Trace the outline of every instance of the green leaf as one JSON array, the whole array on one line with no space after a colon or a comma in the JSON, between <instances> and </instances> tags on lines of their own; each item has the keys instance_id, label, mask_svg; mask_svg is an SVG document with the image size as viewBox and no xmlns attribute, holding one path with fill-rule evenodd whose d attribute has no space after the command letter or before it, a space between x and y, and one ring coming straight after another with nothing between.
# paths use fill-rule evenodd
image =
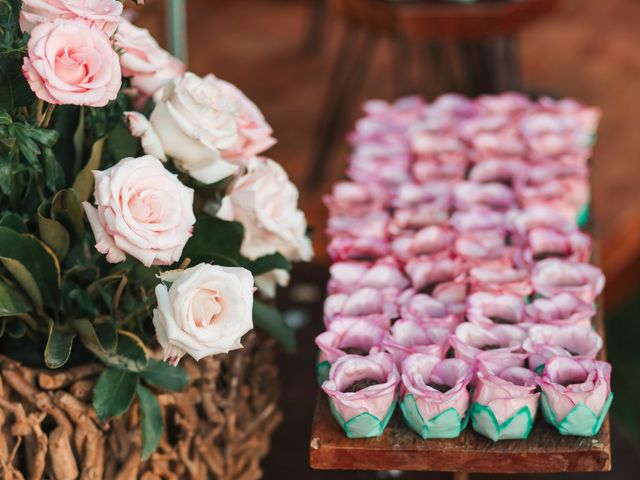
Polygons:
<instances>
[{"instance_id":1,"label":"green leaf","mask_svg":"<svg viewBox=\"0 0 640 480\"><path fill-rule=\"evenodd\" d=\"M107 323L99 324L95 324L86 319L72 319L70 323L73 329L76 331L87 348L93 352L95 350L105 352L114 352L117 346L118 336L112 324Z\"/></svg>"},{"instance_id":2,"label":"green leaf","mask_svg":"<svg viewBox=\"0 0 640 480\"><path fill-rule=\"evenodd\" d=\"M88 162L78 174L75 179L72 187L77 193L78 198L80 202L87 201L90 197L93 191L94 185L94 179L92 171L100 169L100 165L104 143L106 137L103 137L95 142L92 147L90 157Z\"/></svg>"},{"instance_id":3,"label":"green leaf","mask_svg":"<svg viewBox=\"0 0 640 480\"><path fill-rule=\"evenodd\" d=\"M135 372L141 372L146 369L148 360L147 353L143 343L137 336L129 332L119 331L117 334L117 342L115 348L108 349L113 346L113 340L105 337L103 331L100 336L94 326L88 319L73 319L70 323L81 339L84 345L95 355L102 361L108 365Z\"/></svg>"},{"instance_id":4,"label":"green leaf","mask_svg":"<svg viewBox=\"0 0 640 480\"><path fill-rule=\"evenodd\" d=\"M50 211L50 204L44 202L38 209L37 218L40 237L44 243L49 246L60 260L64 259L69 249L70 243L70 235L66 228L60 223L55 220L48 218Z\"/></svg>"},{"instance_id":5,"label":"green leaf","mask_svg":"<svg viewBox=\"0 0 640 480\"><path fill-rule=\"evenodd\" d=\"M28 132L29 126L23 123L14 123L12 129L18 143L18 147L20 151L29 164L34 167L40 172L40 165L38 158L41 152L37 144L30 136Z\"/></svg>"},{"instance_id":6,"label":"green leaf","mask_svg":"<svg viewBox=\"0 0 640 480\"><path fill-rule=\"evenodd\" d=\"M43 151L43 161L45 181L47 188L53 192L56 191L64 185L65 178L63 169L57 160L51 148L45 148Z\"/></svg>"},{"instance_id":7,"label":"green leaf","mask_svg":"<svg viewBox=\"0 0 640 480\"><path fill-rule=\"evenodd\" d=\"M18 317L7 319L5 328L8 335L14 338L19 338L23 337L26 333L27 329L24 321Z\"/></svg>"},{"instance_id":8,"label":"green leaf","mask_svg":"<svg viewBox=\"0 0 640 480\"><path fill-rule=\"evenodd\" d=\"M296 342L293 329L287 325L279 311L275 308L267 305L257 300L254 300L253 311L253 319L255 325L274 337L280 342L286 352L291 353L295 352L296 348Z\"/></svg>"},{"instance_id":9,"label":"green leaf","mask_svg":"<svg viewBox=\"0 0 640 480\"><path fill-rule=\"evenodd\" d=\"M216 218L206 217L199 217L195 225L193 235L187 243L183 251L183 258L190 258L193 264L198 263L215 261L220 262L232 263L236 266L241 265L244 261L240 254L240 248L244 235L244 228L240 223L227 221Z\"/></svg>"},{"instance_id":10,"label":"green leaf","mask_svg":"<svg viewBox=\"0 0 640 480\"><path fill-rule=\"evenodd\" d=\"M120 369L109 367L99 376L93 391L93 407L100 420L104 421L111 417L117 416L126 412L131 404L138 384L138 374Z\"/></svg>"},{"instance_id":11,"label":"green leaf","mask_svg":"<svg viewBox=\"0 0 640 480\"><path fill-rule=\"evenodd\" d=\"M6 80L0 81L0 106L10 109L21 106L29 106L35 102L35 95L31 90L25 78L21 76L16 76Z\"/></svg>"},{"instance_id":12,"label":"green leaf","mask_svg":"<svg viewBox=\"0 0 640 480\"><path fill-rule=\"evenodd\" d=\"M189 376L186 370L179 366L173 366L165 362L149 359L146 369L141 374L144 380L150 384L157 387L172 391L182 391L187 385L189 380Z\"/></svg>"},{"instance_id":13,"label":"green leaf","mask_svg":"<svg viewBox=\"0 0 640 480\"><path fill-rule=\"evenodd\" d=\"M94 324L94 328L98 339L103 348L108 351L115 351L118 343L118 337L117 332L113 324L109 322L103 322L105 323Z\"/></svg>"},{"instance_id":14,"label":"green leaf","mask_svg":"<svg viewBox=\"0 0 640 480\"><path fill-rule=\"evenodd\" d=\"M283 269L287 271L291 270L292 266L291 262L278 252L263 256L249 263L248 268L253 274L255 276L257 276L275 269Z\"/></svg>"},{"instance_id":15,"label":"green leaf","mask_svg":"<svg viewBox=\"0 0 640 480\"><path fill-rule=\"evenodd\" d=\"M13 316L30 312L32 309L31 305L27 298L17 289L10 285L0 280L0 317Z\"/></svg>"},{"instance_id":16,"label":"green leaf","mask_svg":"<svg viewBox=\"0 0 640 480\"><path fill-rule=\"evenodd\" d=\"M51 206L51 218L63 224L72 235L72 239L78 240L82 239L84 232L84 211L77 194L74 190L70 189L60 190L54 197Z\"/></svg>"},{"instance_id":17,"label":"green leaf","mask_svg":"<svg viewBox=\"0 0 640 480\"><path fill-rule=\"evenodd\" d=\"M84 149L85 133L85 122L84 107L80 105L79 110L79 115L78 124L72 138L74 148L75 152L75 156L74 163L75 169L78 169L82 163L83 153Z\"/></svg>"},{"instance_id":18,"label":"green leaf","mask_svg":"<svg viewBox=\"0 0 640 480\"><path fill-rule=\"evenodd\" d=\"M12 118L10 114L5 110L4 109L0 109L0 125L4 126L9 125L12 123Z\"/></svg>"},{"instance_id":19,"label":"green leaf","mask_svg":"<svg viewBox=\"0 0 640 480\"><path fill-rule=\"evenodd\" d=\"M20 234L6 227L0 227L0 261L21 285L38 308L47 305L54 308L58 306L60 279L60 268L55 254L35 237L27 234Z\"/></svg>"},{"instance_id":20,"label":"green leaf","mask_svg":"<svg viewBox=\"0 0 640 480\"><path fill-rule=\"evenodd\" d=\"M94 317L98 316L100 312L93 300L85 289L79 288L74 288L66 294L69 299L72 300L76 308L75 314L78 316L89 316Z\"/></svg>"},{"instance_id":21,"label":"green leaf","mask_svg":"<svg viewBox=\"0 0 640 480\"><path fill-rule=\"evenodd\" d=\"M3 216L0 221L0 225L11 229L19 233L27 233L27 228L25 223L21 216L15 213L10 212Z\"/></svg>"},{"instance_id":22,"label":"green leaf","mask_svg":"<svg viewBox=\"0 0 640 480\"><path fill-rule=\"evenodd\" d=\"M67 361L70 355L75 334L64 331L54 324L52 323L49 331L49 335L44 354L46 366L53 369L63 366Z\"/></svg>"},{"instance_id":23,"label":"green leaf","mask_svg":"<svg viewBox=\"0 0 640 480\"><path fill-rule=\"evenodd\" d=\"M160 442L164 425L164 421L161 408L158 401L153 393L148 389L142 385L138 384L136 391L139 401L141 417L142 447L141 460L144 461L148 459L153 452L157 449Z\"/></svg>"},{"instance_id":24,"label":"green leaf","mask_svg":"<svg viewBox=\"0 0 640 480\"><path fill-rule=\"evenodd\" d=\"M9 154L5 153L6 154L0 154L0 192L5 195L9 196L12 192L12 180L13 178L12 174L13 166Z\"/></svg>"}]
</instances>

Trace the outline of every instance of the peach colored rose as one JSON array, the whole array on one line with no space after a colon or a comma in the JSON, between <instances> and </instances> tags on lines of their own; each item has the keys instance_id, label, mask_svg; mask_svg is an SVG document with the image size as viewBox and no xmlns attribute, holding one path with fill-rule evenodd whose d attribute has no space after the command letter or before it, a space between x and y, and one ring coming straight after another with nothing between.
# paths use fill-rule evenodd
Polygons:
<instances>
[{"instance_id":1,"label":"peach colored rose","mask_svg":"<svg viewBox=\"0 0 640 480\"><path fill-rule=\"evenodd\" d=\"M312 258L313 252L310 240L306 235L307 222L304 213L298 209L298 191L281 166L270 159L254 157L247 163L247 172L234 181L223 200L217 216L225 220L234 220L243 224L245 233L240 252L248 258L253 259L276 252L293 261L307 261Z\"/></svg>"},{"instance_id":2,"label":"peach colored rose","mask_svg":"<svg viewBox=\"0 0 640 480\"><path fill-rule=\"evenodd\" d=\"M159 342L164 350L165 360L175 366L183 355L188 354L198 361L205 356L220 354L242 347L240 341L242 336L253 328L252 312L253 304L253 277L249 271L240 267L225 267L207 264L201 264L188 269L165 272L160 277L162 281L155 289L158 305L153 314L153 322Z\"/></svg>"},{"instance_id":3,"label":"peach colored rose","mask_svg":"<svg viewBox=\"0 0 640 480\"><path fill-rule=\"evenodd\" d=\"M21 31L30 33L37 25L52 22L57 19L72 20L80 19L90 23L95 24L109 35L113 34L118 26L123 8L122 2L115 0L23 0L19 20Z\"/></svg>"},{"instance_id":4,"label":"peach colored rose","mask_svg":"<svg viewBox=\"0 0 640 480\"><path fill-rule=\"evenodd\" d=\"M94 171L95 183L95 201L97 208L87 202L83 204L96 240L96 249L107 256L107 260L112 263L123 262L128 254L138 259L145 265L169 265L180 258L183 248L192 233L192 227L195 222L193 211L193 190L186 187L154 157L146 155L138 158L125 158L112 167L103 171Z\"/></svg>"},{"instance_id":5,"label":"peach colored rose","mask_svg":"<svg viewBox=\"0 0 640 480\"><path fill-rule=\"evenodd\" d=\"M102 107L116 97L121 85L121 72L118 54L113 50L111 42L105 33L95 25L89 25L79 21L67 20L60 20L54 22L40 24L33 29L28 44L28 56L24 58L23 73L31 88L38 98L52 104L69 104Z\"/></svg>"},{"instance_id":6,"label":"peach colored rose","mask_svg":"<svg viewBox=\"0 0 640 480\"><path fill-rule=\"evenodd\" d=\"M115 35L115 45L122 50L120 60L123 76L132 78L132 84L143 96L151 96L167 82L184 74L186 67L182 62L160 47L147 29L139 28L123 18Z\"/></svg>"}]
</instances>

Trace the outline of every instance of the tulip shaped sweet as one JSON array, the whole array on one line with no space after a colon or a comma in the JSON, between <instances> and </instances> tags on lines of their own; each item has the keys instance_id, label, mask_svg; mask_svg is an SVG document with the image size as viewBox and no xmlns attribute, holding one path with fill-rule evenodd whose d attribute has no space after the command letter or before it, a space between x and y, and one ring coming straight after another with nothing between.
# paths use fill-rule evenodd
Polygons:
<instances>
[{"instance_id":1,"label":"tulip shaped sweet","mask_svg":"<svg viewBox=\"0 0 640 480\"><path fill-rule=\"evenodd\" d=\"M389 421L395 408L397 387L400 381L400 376L390 354L380 352L365 357L353 355L346 355L341 357L331 366L329 379L322 384L323 391L328 395L331 409L334 416L349 438L369 438L381 435Z\"/></svg>"},{"instance_id":2,"label":"tulip shaped sweet","mask_svg":"<svg viewBox=\"0 0 640 480\"><path fill-rule=\"evenodd\" d=\"M597 434L603 423L613 398L610 387L611 367L610 363L583 357L555 357L545 364L544 374L539 382L542 393L540 401L541 410L546 421L556 427L561 435L593 436Z\"/></svg>"},{"instance_id":3,"label":"tulip shaped sweet","mask_svg":"<svg viewBox=\"0 0 640 480\"><path fill-rule=\"evenodd\" d=\"M569 233L565 233L547 228L538 227L529 231L526 238L523 255L524 260L528 263L533 263L549 257L555 257L578 262L585 262L589 260L591 253L591 240L590 236L579 231L574 231Z\"/></svg>"},{"instance_id":4,"label":"tulip shaped sweet","mask_svg":"<svg viewBox=\"0 0 640 480\"><path fill-rule=\"evenodd\" d=\"M363 316L375 314L389 314L392 318L397 317L398 309L396 302L398 297L398 291L395 289L376 290L372 288L363 288L351 293L337 293L327 297L324 304L324 315L326 319L331 319L339 315L348 316Z\"/></svg>"},{"instance_id":5,"label":"tulip shaped sweet","mask_svg":"<svg viewBox=\"0 0 640 480\"><path fill-rule=\"evenodd\" d=\"M573 325L587 327L591 327L592 323L591 320L596 314L596 310L591 303L587 303L570 293L560 293L549 298L538 298L525 307L527 315L531 321L542 324L547 324L557 326L564 326Z\"/></svg>"},{"instance_id":6,"label":"tulip shaped sweet","mask_svg":"<svg viewBox=\"0 0 640 480\"><path fill-rule=\"evenodd\" d=\"M485 326L468 322L464 322L457 327L454 334L450 336L449 340L454 350L456 358L461 358L472 364L478 355L483 351L496 350L515 352L521 349L522 343L525 339L527 335L526 331L518 326L503 324L489 325Z\"/></svg>"},{"instance_id":7,"label":"tulip shaped sweet","mask_svg":"<svg viewBox=\"0 0 640 480\"><path fill-rule=\"evenodd\" d=\"M383 210L387 200L387 193L385 189L377 185L364 183L342 181L334 184L331 195L324 196L323 200L329 211L331 217L340 216L350 216L355 217L367 214L373 212Z\"/></svg>"},{"instance_id":8,"label":"tulip shaped sweet","mask_svg":"<svg viewBox=\"0 0 640 480\"><path fill-rule=\"evenodd\" d=\"M443 359L449 349L448 339L450 332L447 328L426 323L400 319L392 325L390 331L385 337L382 343L383 348L390 353L398 366L409 355L416 353L425 353L436 356Z\"/></svg>"},{"instance_id":9,"label":"tulip shaped sweet","mask_svg":"<svg viewBox=\"0 0 640 480\"><path fill-rule=\"evenodd\" d=\"M398 258L405 261L411 258L422 255L432 255L444 252L450 249L454 237L453 232L444 226L433 225L425 227L416 232L409 232L394 239L391 246L394 255Z\"/></svg>"},{"instance_id":10,"label":"tulip shaped sweet","mask_svg":"<svg viewBox=\"0 0 640 480\"><path fill-rule=\"evenodd\" d=\"M546 259L535 264L532 273L532 282L535 292L547 297L553 296L559 293L572 293L586 303L592 303L602 291L605 283L605 277L600 269L590 264L569 261L557 259Z\"/></svg>"},{"instance_id":11,"label":"tulip shaped sweet","mask_svg":"<svg viewBox=\"0 0 640 480\"><path fill-rule=\"evenodd\" d=\"M334 237L329 243L326 250L333 261L357 260L374 260L389 255L391 252L389 244L384 240L379 238L357 237L349 235L340 235Z\"/></svg>"},{"instance_id":12,"label":"tulip shaped sweet","mask_svg":"<svg viewBox=\"0 0 640 480\"><path fill-rule=\"evenodd\" d=\"M460 210L468 210L479 207L483 207L499 211L505 211L515 207L516 203L515 197L513 191L508 187L500 183L489 183L481 184L467 181L457 183L454 187L453 193L455 207Z\"/></svg>"},{"instance_id":13,"label":"tulip shaped sweet","mask_svg":"<svg viewBox=\"0 0 640 480\"><path fill-rule=\"evenodd\" d=\"M439 284L451 281L464 274L460 259L452 258L445 252L445 255L421 256L410 259L406 264L405 271L411 280L413 288L420 291L430 291Z\"/></svg>"},{"instance_id":14,"label":"tulip shaped sweet","mask_svg":"<svg viewBox=\"0 0 640 480\"><path fill-rule=\"evenodd\" d=\"M363 288L372 288L378 290L382 290L390 288L394 288L400 291L408 287L410 283L408 278L405 276L395 260L391 257L378 260L376 263L350 261L338 262L333 264L330 268L330 278L327 289L329 294L338 293L350 293Z\"/></svg>"},{"instance_id":15,"label":"tulip shaped sweet","mask_svg":"<svg viewBox=\"0 0 640 480\"><path fill-rule=\"evenodd\" d=\"M478 292L470 295L467 299L466 317L470 322L484 325L499 324L520 324L525 321L525 305L522 297L511 293L502 293Z\"/></svg>"},{"instance_id":16,"label":"tulip shaped sweet","mask_svg":"<svg viewBox=\"0 0 640 480\"><path fill-rule=\"evenodd\" d=\"M542 367L550 359L556 356L582 356L594 358L603 346L603 341L599 334L590 328L578 325L557 326L551 325L534 325L529 330L528 337L523 344L524 350L530 354L529 367L536 370Z\"/></svg>"},{"instance_id":17,"label":"tulip shaped sweet","mask_svg":"<svg viewBox=\"0 0 640 480\"><path fill-rule=\"evenodd\" d=\"M456 212L451 216L450 223L454 229L460 232L489 231L504 231L506 224L506 217L505 213L492 210L485 208L475 208L470 210Z\"/></svg>"},{"instance_id":18,"label":"tulip shaped sweet","mask_svg":"<svg viewBox=\"0 0 640 480\"><path fill-rule=\"evenodd\" d=\"M427 294L421 293L417 293L412 290L405 290L398 299L400 307L400 314L403 319L421 322L426 324L445 328L452 332L458 324L462 321L461 315L450 313L449 306Z\"/></svg>"},{"instance_id":19,"label":"tulip shaped sweet","mask_svg":"<svg viewBox=\"0 0 640 480\"><path fill-rule=\"evenodd\" d=\"M531 431L537 411L539 393L535 393L537 385L537 377L535 373L525 368L515 366L506 368L496 373L491 373L481 369L477 374L471 409L470 413L472 425L475 431L495 441L506 439L526 439Z\"/></svg>"},{"instance_id":20,"label":"tulip shaped sweet","mask_svg":"<svg viewBox=\"0 0 640 480\"><path fill-rule=\"evenodd\" d=\"M517 295L521 297L528 297L533 291L528 270L523 268L519 269L512 266L491 265L472 268L469 272L469 277L472 292L480 292L482 291L508 293Z\"/></svg>"},{"instance_id":21,"label":"tulip shaped sweet","mask_svg":"<svg viewBox=\"0 0 640 480\"><path fill-rule=\"evenodd\" d=\"M436 356L423 353L416 353L407 357L402 363L402 378L403 392L400 406L405 420L410 427L424 439L431 438L456 438L465 427L468 419L467 411L469 402L468 386L472 378L472 369L465 361L458 359L442 359Z\"/></svg>"}]
</instances>

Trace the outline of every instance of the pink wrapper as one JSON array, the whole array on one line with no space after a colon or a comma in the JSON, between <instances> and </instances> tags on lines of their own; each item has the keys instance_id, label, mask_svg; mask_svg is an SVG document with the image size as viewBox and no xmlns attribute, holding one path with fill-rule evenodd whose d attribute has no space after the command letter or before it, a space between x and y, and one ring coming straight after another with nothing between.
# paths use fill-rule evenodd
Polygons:
<instances>
[{"instance_id":1,"label":"pink wrapper","mask_svg":"<svg viewBox=\"0 0 640 480\"><path fill-rule=\"evenodd\" d=\"M454 349L456 358L461 358L471 364L474 364L476 358L482 351L497 350L501 350L509 352L515 352L521 349L523 342L527 336L526 330L514 325L498 325L486 326L475 324L468 322L464 322L457 327L454 334L450 336L449 341Z\"/></svg>"},{"instance_id":2,"label":"pink wrapper","mask_svg":"<svg viewBox=\"0 0 640 480\"><path fill-rule=\"evenodd\" d=\"M319 362L326 361L332 363L340 357L348 353L344 350L355 349L361 350L367 354L374 353L381 350L383 340L387 330L365 319L345 319L337 319L332 322L328 330L320 334L316 337L315 341L320 351Z\"/></svg>"},{"instance_id":3,"label":"pink wrapper","mask_svg":"<svg viewBox=\"0 0 640 480\"><path fill-rule=\"evenodd\" d=\"M350 293L363 288L372 288L378 290L393 288L399 291L406 289L410 284L409 279L404 275L397 262L391 257L387 257L374 262L369 262L347 261L334 263L330 268L330 278L327 289L329 294L340 293Z\"/></svg>"},{"instance_id":4,"label":"pink wrapper","mask_svg":"<svg viewBox=\"0 0 640 480\"><path fill-rule=\"evenodd\" d=\"M605 282L604 275L600 269L590 264L554 259L546 259L535 264L532 273L532 282L535 292L548 297L561 293L572 293L586 303L592 303L603 290Z\"/></svg>"},{"instance_id":5,"label":"pink wrapper","mask_svg":"<svg viewBox=\"0 0 640 480\"><path fill-rule=\"evenodd\" d=\"M473 397L473 401L490 408L499 423L503 423L524 407L528 407L532 417L536 416L539 393L534 393L537 386L537 377L533 371L520 367L508 367L497 373L492 373L482 370L477 373Z\"/></svg>"},{"instance_id":6,"label":"pink wrapper","mask_svg":"<svg viewBox=\"0 0 640 480\"><path fill-rule=\"evenodd\" d=\"M521 296L510 293L477 292L470 295L467 299L466 317L470 322L482 325L489 326L502 323L515 325L524 323L527 319L525 315L525 306L524 301Z\"/></svg>"},{"instance_id":7,"label":"pink wrapper","mask_svg":"<svg viewBox=\"0 0 640 480\"><path fill-rule=\"evenodd\" d=\"M590 328L592 324L591 320L596 314L596 310L591 303L587 303L570 293L561 293L549 298L540 298L536 299L530 304L526 306L526 311L528 316L531 321L542 324L548 324L556 326L581 326Z\"/></svg>"},{"instance_id":8,"label":"pink wrapper","mask_svg":"<svg viewBox=\"0 0 640 480\"><path fill-rule=\"evenodd\" d=\"M398 290L392 288L390 289L378 290L371 288L363 288L351 293L337 293L329 296L325 299L324 306L324 315L326 319L331 319L339 315L344 316L364 316L376 314L384 314L389 315L393 318L398 316L398 310L396 302L399 294Z\"/></svg>"},{"instance_id":9,"label":"pink wrapper","mask_svg":"<svg viewBox=\"0 0 640 480\"><path fill-rule=\"evenodd\" d=\"M440 358L444 358L449 348L448 338L450 331L446 328L409 320L400 319L394 323L382 342L384 349L390 353L398 366L408 355L415 353L424 353L436 356Z\"/></svg>"},{"instance_id":10,"label":"pink wrapper","mask_svg":"<svg viewBox=\"0 0 640 480\"><path fill-rule=\"evenodd\" d=\"M559 327L551 325L535 325L530 328L528 337L523 344L523 349L530 354L529 365L531 369L536 369L555 356L583 356L593 358L598 354L603 344L602 338L595 331L588 327L578 326L567 326Z\"/></svg>"}]
</instances>

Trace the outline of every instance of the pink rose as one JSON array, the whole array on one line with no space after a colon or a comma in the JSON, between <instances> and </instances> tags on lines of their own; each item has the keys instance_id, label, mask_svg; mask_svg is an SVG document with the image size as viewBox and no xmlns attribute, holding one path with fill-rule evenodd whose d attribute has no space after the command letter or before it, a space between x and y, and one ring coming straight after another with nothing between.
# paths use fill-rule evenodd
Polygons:
<instances>
[{"instance_id":1,"label":"pink rose","mask_svg":"<svg viewBox=\"0 0 640 480\"><path fill-rule=\"evenodd\" d=\"M392 241L391 248L395 256L403 261L420 255L432 255L448 251L452 244L454 236L452 231L442 226L433 225L423 228L415 233L409 233L398 237Z\"/></svg>"},{"instance_id":2,"label":"pink rose","mask_svg":"<svg viewBox=\"0 0 640 480\"><path fill-rule=\"evenodd\" d=\"M571 293L587 303L592 303L603 290L606 278L600 269L590 264L554 259L546 259L535 264L532 273L532 284L536 292L548 297L561 293Z\"/></svg>"},{"instance_id":3,"label":"pink rose","mask_svg":"<svg viewBox=\"0 0 640 480\"><path fill-rule=\"evenodd\" d=\"M611 365L606 362L580 357L573 358L567 357L555 357L546 363L544 373L539 382L541 388L558 423L562 421L578 404L584 404L597 416L599 416L611 391L610 387Z\"/></svg>"},{"instance_id":4,"label":"pink rose","mask_svg":"<svg viewBox=\"0 0 640 480\"><path fill-rule=\"evenodd\" d=\"M591 303L587 303L570 293L560 293L549 298L537 298L530 304L526 306L526 311L529 318L536 323L560 326L576 325L591 328L591 320L596 314L596 310Z\"/></svg>"},{"instance_id":5,"label":"pink rose","mask_svg":"<svg viewBox=\"0 0 640 480\"><path fill-rule=\"evenodd\" d=\"M463 181L456 184L453 191L455 207L460 210L469 210L473 208L485 207L493 210L504 211L515 207L516 203L513 191L508 187L500 183L489 183L481 184L465 181Z\"/></svg>"},{"instance_id":6,"label":"pink rose","mask_svg":"<svg viewBox=\"0 0 640 480\"><path fill-rule=\"evenodd\" d=\"M369 213L382 210L386 204L387 198L387 194L386 190L379 186L374 184L367 184L343 181L334 184L332 194L323 197L323 201L329 210L330 216L350 216L355 217Z\"/></svg>"},{"instance_id":7,"label":"pink rose","mask_svg":"<svg viewBox=\"0 0 640 480\"><path fill-rule=\"evenodd\" d=\"M145 97L151 96L173 78L183 75L186 69L185 65L179 60L160 47L147 29L139 28L123 18L114 37L116 46L122 50L120 60L123 77L132 77L132 84Z\"/></svg>"},{"instance_id":8,"label":"pink rose","mask_svg":"<svg viewBox=\"0 0 640 480\"><path fill-rule=\"evenodd\" d=\"M399 267L393 258L384 258L372 264L365 262L347 261L334 263L330 268L330 279L327 289L330 294L343 292L348 293L364 288L371 288L379 290L394 288L400 291L408 287L410 282Z\"/></svg>"},{"instance_id":9,"label":"pink rose","mask_svg":"<svg viewBox=\"0 0 640 480\"><path fill-rule=\"evenodd\" d=\"M110 39L98 26L72 20L59 20L48 23L43 23L33 28L28 44L28 56L24 58L23 73L31 88L38 98L52 104L67 104L103 107L110 101L115 99L121 85L121 72L118 54L113 49Z\"/></svg>"},{"instance_id":10,"label":"pink rose","mask_svg":"<svg viewBox=\"0 0 640 480\"><path fill-rule=\"evenodd\" d=\"M523 297L529 296L533 290L530 279L529 272L527 269L517 269L510 266L494 266L473 267L469 272L469 277L472 292L484 291L508 293L514 294Z\"/></svg>"},{"instance_id":11,"label":"pink rose","mask_svg":"<svg viewBox=\"0 0 640 480\"><path fill-rule=\"evenodd\" d=\"M394 289L377 290L370 288L363 288L352 293L337 293L329 296L325 299L324 306L324 317L330 319L339 315L350 316L364 316L374 314L389 314L393 317L397 317L398 309L396 303L398 296L398 291Z\"/></svg>"},{"instance_id":12,"label":"pink rose","mask_svg":"<svg viewBox=\"0 0 640 480\"><path fill-rule=\"evenodd\" d=\"M532 263L548 257L559 257L568 260L579 262L587 262L591 255L591 237L588 235L577 230L569 233L565 233L547 228L534 228L528 232L525 245L524 244L523 258L527 263Z\"/></svg>"},{"instance_id":13,"label":"pink rose","mask_svg":"<svg viewBox=\"0 0 640 480\"><path fill-rule=\"evenodd\" d=\"M317 336L315 342L321 352L318 361L319 363L325 361L332 363L340 357L347 354L366 355L380 351L382 343L386 330L378 325L370 322L365 319L343 318L338 318L331 322L327 330Z\"/></svg>"},{"instance_id":14,"label":"pink rose","mask_svg":"<svg viewBox=\"0 0 640 480\"><path fill-rule=\"evenodd\" d=\"M490 325L503 323L510 324L520 324L525 321L525 305L521 296L509 293L503 293L477 292L470 295L467 299L467 304L466 317L470 322L485 325Z\"/></svg>"},{"instance_id":15,"label":"pink rose","mask_svg":"<svg viewBox=\"0 0 640 480\"><path fill-rule=\"evenodd\" d=\"M420 353L416 353L406 357L402 363L402 384L405 390L405 395L413 394L418 409L422 417L426 421L430 420L441 413L450 408L454 408L463 419L466 415L469 401L468 386L472 378L472 370L467 363L459 359L442 359L436 356ZM431 385L449 387L448 390L442 391Z\"/></svg>"},{"instance_id":16,"label":"pink rose","mask_svg":"<svg viewBox=\"0 0 640 480\"><path fill-rule=\"evenodd\" d=\"M93 24L105 31L108 35L112 35L120 23L123 7L122 2L115 0L23 0L19 19L21 31L31 33L38 24L50 23L56 20L84 20L88 23Z\"/></svg>"},{"instance_id":17,"label":"pink rose","mask_svg":"<svg viewBox=\"0 0 640 480\"><path fill-rule=\"evenodd\" d=\"M378 238L356 237L349 235L341 235L333 238L327 247L327 251L332 261L361 260L372 260L386 256L391 253L389 245L386 241Z\"/></svg>"},{"instance_id":18,"label":"pink rose","mask_svg":"<svg viewBox=\"0 0 640 480\"><path fill-rule=\"evenodd\" d=\"M524 407L528 408L532 418L536 417L539 393L535 392L537 385L537 377L534 372L522 367L508 367L497 373L492 373L480 370L476 375L477 379L473 396L473 402L486 406L492 411L499 423L503 423Z\"/></svg>"},{"instance_id":19,"label":"pink rose","mask_svg":"<svg viewBox=\"0 0 640 480\"><path fill-rule=\"evenodd\" d=\"M533 325L529 331L528 337L523 344L524 350L530 354L529 366L534 370L555 356L582 356L594 358L603 346L602 338L592 328L575 325L558 327L553 325Z\"/></svg>"},{"instance_id":20,"label":"pink rose","mask_svg":"<svg viewBox=\"0 0 640 480\"><path fill-rule=\"evenodd\" d=\"M455 259L445 254L446 255L421 256L410 259L405 266L405 271L411 280L414 290L432 289L438 284L453 280L464 274L462 265L459 259Z\"/></svg>"},{"instance_id":21,"label":"pink rose","mask_svg":"<svg viewBox=\"0 0 640 480\"><path fill-rule=\"evenodd\" d=\"M480 353L484 351L495 350L501 350L509 352L515 352L521 348L523 342L527 335L526 331L518 326L503 324L488 326L481 325L468 322L464 322L457 327L454 334L450 336L449 341L454 349L456 358L461 358L472 364Z\"/></svg>"},{"instance_id":22,"label":"pink rose","mask_svg":"<svg viewBox=\"0 0 640 480\"><path fill-rule=\"evenodd\" d=\"M391 327L390 331L383 340L382 345L392 356L396 364L400 365L403 359L414 353L425 353L436 356L443 359L449 349L448 337L450 331L446 328L409 320L401 319L395 322Z\"/></svg>"},{"instance_id":23,"label":"pink rose","mask_svg":"<svg viewBox=\"0 0 640 480\"><path fill-rule=\"evenodd\" d=\"M107 255L107 260L112 263L125 261L125 254L132 255L146 265L169 265L178 260L187 241L191 236L195 217L193 213L193 190L184 186L175 175L166 170L160 161L148 155L136 158L125 158L107 170L93 172L95 179L95 202L97 208L85 201L83 205L96 239L96 248L99 252Z\"/></svg>"}]
</instances>

